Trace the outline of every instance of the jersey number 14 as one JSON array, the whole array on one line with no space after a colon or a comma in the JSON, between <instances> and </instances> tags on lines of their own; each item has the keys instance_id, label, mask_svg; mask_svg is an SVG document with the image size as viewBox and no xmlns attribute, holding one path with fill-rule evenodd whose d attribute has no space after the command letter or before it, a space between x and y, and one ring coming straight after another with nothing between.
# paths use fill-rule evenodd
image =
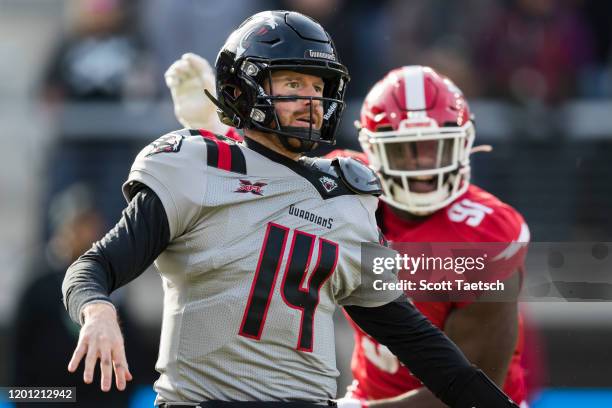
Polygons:
<instances>
[{"instance_id":1,"label":"jersey number 14","mask_svg":"<svg viewBox=\"0 0 612 408\"><path fill-rule=\"evenodd\" d=\"M319 237L318 257L314 268L309 277L308 272L317 236L295 229L288 251L288 256L284 275L280 289L281 296L287 306L299 310L301 314L300 329L298 337L297 350L311 352L313 348L313 330L315 310L319 303L319 293L322 286L329 278L335 269L338 259L338 244ZM240 329L240 335L258 340L261 338L272 296L287 245L290 229L279 224L269 223L267 229ZM304 286L307 275L309 279Z\"/></svg>"}]
</instances>

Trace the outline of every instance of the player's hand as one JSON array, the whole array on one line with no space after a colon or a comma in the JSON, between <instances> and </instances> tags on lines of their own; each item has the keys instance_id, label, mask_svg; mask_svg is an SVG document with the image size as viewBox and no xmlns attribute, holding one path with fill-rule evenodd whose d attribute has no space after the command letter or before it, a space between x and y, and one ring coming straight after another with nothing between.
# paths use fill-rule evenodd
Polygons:
<instances>
[{"instance_id":1,"label":"player's hand","mask_svg":"<svg viewBox=\"0 0 612 408\"><path fill-rule=\"evenodd\" d=\"M126 382L132 380L132 376L129 370L126 358L123 338L119 326L115 309L107 303L95 303L86 305L83 309L84 323L81 329L77 346L68 365L68 371L75 372L84 356L85 358L83 381L88 384L93 382L94 368L100 359L101 383L101 391L109 391L111 387L112 373L114 369L116 388L122 392L126 387Z\"/></svg>"},{"instance_id":2,"label":"player's hand","mask_svg":"<svg viewBox=\"0 0 612 408\"><path fill-rule=\"evenodd\" d=\"M174 110L176 118L184 127L197 129L202 128L218 133L225 133L227 127L220 122L216 111L216 107L203 92L206 88L212 95L216 94L215 87L215 78L213 70L207 60L193 53L186 53L169 67L165 74L166 83L171 92L174 105Z\"/></svg>"},{"instance_id":3,"label":"player's hand","mask_svg":"<svg viewBox=\"0 0 612 408\"><path fill-rule=\"evenodd\" d=\"M346 397L346 396L342 398L341 398L336 401L337 405L337 408L365 408L368 406L366 401L364 400L351 397Z\"/></svg>"},{"instance_id":4,"label":"player's hand","mask_svg":"<svg viewBox=\"0 0 612 408\"><path fill-rule=\"evenodd\" d=\"M357 396L358 380L354 379L352 383L347 387L347 391L344 397L336 400L337 408L364 408L368 407L367 401Z\"/></svg>"}]
</instances>

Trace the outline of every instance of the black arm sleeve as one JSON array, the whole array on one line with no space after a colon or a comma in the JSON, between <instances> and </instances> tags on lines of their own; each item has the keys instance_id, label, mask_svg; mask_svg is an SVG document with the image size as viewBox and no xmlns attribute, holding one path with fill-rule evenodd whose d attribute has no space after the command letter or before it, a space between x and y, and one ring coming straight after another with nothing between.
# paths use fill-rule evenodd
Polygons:
<instances>
[{"instance_id":1,"label":"black arm sleeve","mask_svg":"<svg viewBox=\"0 0 612 408\"><path fill-rule=\"evenodd\" d=\"M461 408L466 407L486 408L499 407L517 407L491 380L467 360L458 347L412 305L406 301L396 301L385 305L371 308L355 306L346 306L345 310L355 323L378 342L388 347L391 352L442 401L451 407Z\"/></svg>"},{"instance_id":2,"label":"black arm sleeve","mask_svg":"<svg viewBox=\"0 0 612 408\"><path fill-rule=\"evenodd\" d=\"M167 247L169 240L169 225L163 205L155 193L147 187L141 184L116 225L99 241L68 268L62 286L64 303L71 317L75 322L80 323L80 310L85 303L95 300L110 301L109 294L139 276Z\"/></svg>"}]
</instances>

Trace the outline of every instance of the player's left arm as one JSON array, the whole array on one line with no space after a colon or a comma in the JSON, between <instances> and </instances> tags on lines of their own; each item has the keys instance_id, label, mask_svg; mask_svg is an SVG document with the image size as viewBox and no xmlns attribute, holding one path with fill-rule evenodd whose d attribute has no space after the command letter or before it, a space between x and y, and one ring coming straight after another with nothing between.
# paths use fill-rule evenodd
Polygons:
<instances>
[{"instance_id":1,"label":"player's left arm","mask_svg":"<svg viewBox=\"0 0 612 408\"><path fill-rule=\"evenodd\" d=\"M385 345L441 400L449 406L458 408L469 407L483 408L487 407L519 407L501 391L502 390L480 370L470 364L459 348L451 341L411 304L405 301L395 301L379 307L346 306L345 309L353 321L363 330L380 343ZM403 403L399 405L388 405L407 407Z\"/></svg>"},{"instance_id":2,"label":"player's left arm","mask_svg":"<svg viewBox=\"0 0 612 408\"><path fill-rule=\"evenodd\" d=\"M513 242L500 253L500 264L491 268L491 272L504 281L504 293L487 292L470 304L454 308L445 322L444 332L461 350L469 361L480 368L501 388L505 380L516 344L519 328L519 317L517 295L520 291L523 271L522 266L526 249L518 243L529 243L529 231L521 216L513 210L503 212L506 216L504 222L499 224L516 226L508 232L507 242ZM367 405L383 408L441 408L446 406L431 393L427 388L423 387L390 399L369 402Z\"/></svg>"},{"instance_id":3,"label":"player's left arm","mask_svg":"<svg viewBox=\"0 0 612 408\"><path fill-rule=\"evenodd\" d=\"M486 291L473 301L467 304L455 304L444 323L444 331L459 347L470 361L478 366L501 388L504 384L519 334L519 320L518 299L524 271L523 265L529 239L529 230L521 215L509 206L501 205L483 221L481 227L495 234L487 239L499 241L504 248L498 253L488 265L486 279L502 279L505 287L501 292Z\"/></svg>"},{"instance_id":4,"label":"player's left arm","mask_svg":"<svg viewBox=\"0 0 612 408\"><path fill-rule=\"evenodd\" d=\"M519 314L517 302L495 302L477 301L467 306L453 310L445 323L444 331L461 349L469 360L478 366L494 381L501 387L504 383L516 344L519 328ZM507 285L517 283L513 282L518 279L512 278L503 282Z\"/></svg>"},{"instance_id":5,"label":"player's left arm","mask_svg":"<svg viewBox=\"0 0 612 408\"><path fill-rule=\"evenodd\" d=\"M501 388L504 382L516 344L518 333L519 315L517 302L488 302L486 298L463 307L454 309L450 314L445 323L444 332L462 351L468 360L480 368ZM389 399L365 402L361 405L379 408L443 408L447 406L443 403L427 388L423 387ZM518 272L504 282L507 285L519 286L520 276ZM342 408L342 402L338 405Z\"/></svg>"}]
</instances>

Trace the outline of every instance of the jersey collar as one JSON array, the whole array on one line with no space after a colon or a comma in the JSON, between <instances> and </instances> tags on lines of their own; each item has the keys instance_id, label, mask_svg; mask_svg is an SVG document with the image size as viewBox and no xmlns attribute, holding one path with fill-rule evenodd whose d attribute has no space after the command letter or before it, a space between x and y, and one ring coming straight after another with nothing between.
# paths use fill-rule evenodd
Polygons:
<instances>
[{"instance_id":1,"label":"jersey collar","mask_svg":"<svg viewBox=\"0 0 612 408\"><path fill-rule=\"evenodd\" d=\"M296 161L270 149L259 143L245 136L244 143L246 147L267 158L288 168L310 182L317 190L323 199L326 199L348 194L354 194L344 183L338 176L320 170L313 164L317 161L304 155ZM336 186L329 192L324 186L325 178L332 179Z\"/></svg>"},{"instance_id":2,"label":"jersey collar","mask_svg":"<svg viewBox=\"0 0 612 408\"><path fill-rule=\"evenodd\" d=\"M273 161L288 167L292 170L296 171L296 167L297 168L301 167L298 161L295 161L265 146L246 136L244 138L244 143L246 147L264 156Z\"/></svg>"}]
</instances>

